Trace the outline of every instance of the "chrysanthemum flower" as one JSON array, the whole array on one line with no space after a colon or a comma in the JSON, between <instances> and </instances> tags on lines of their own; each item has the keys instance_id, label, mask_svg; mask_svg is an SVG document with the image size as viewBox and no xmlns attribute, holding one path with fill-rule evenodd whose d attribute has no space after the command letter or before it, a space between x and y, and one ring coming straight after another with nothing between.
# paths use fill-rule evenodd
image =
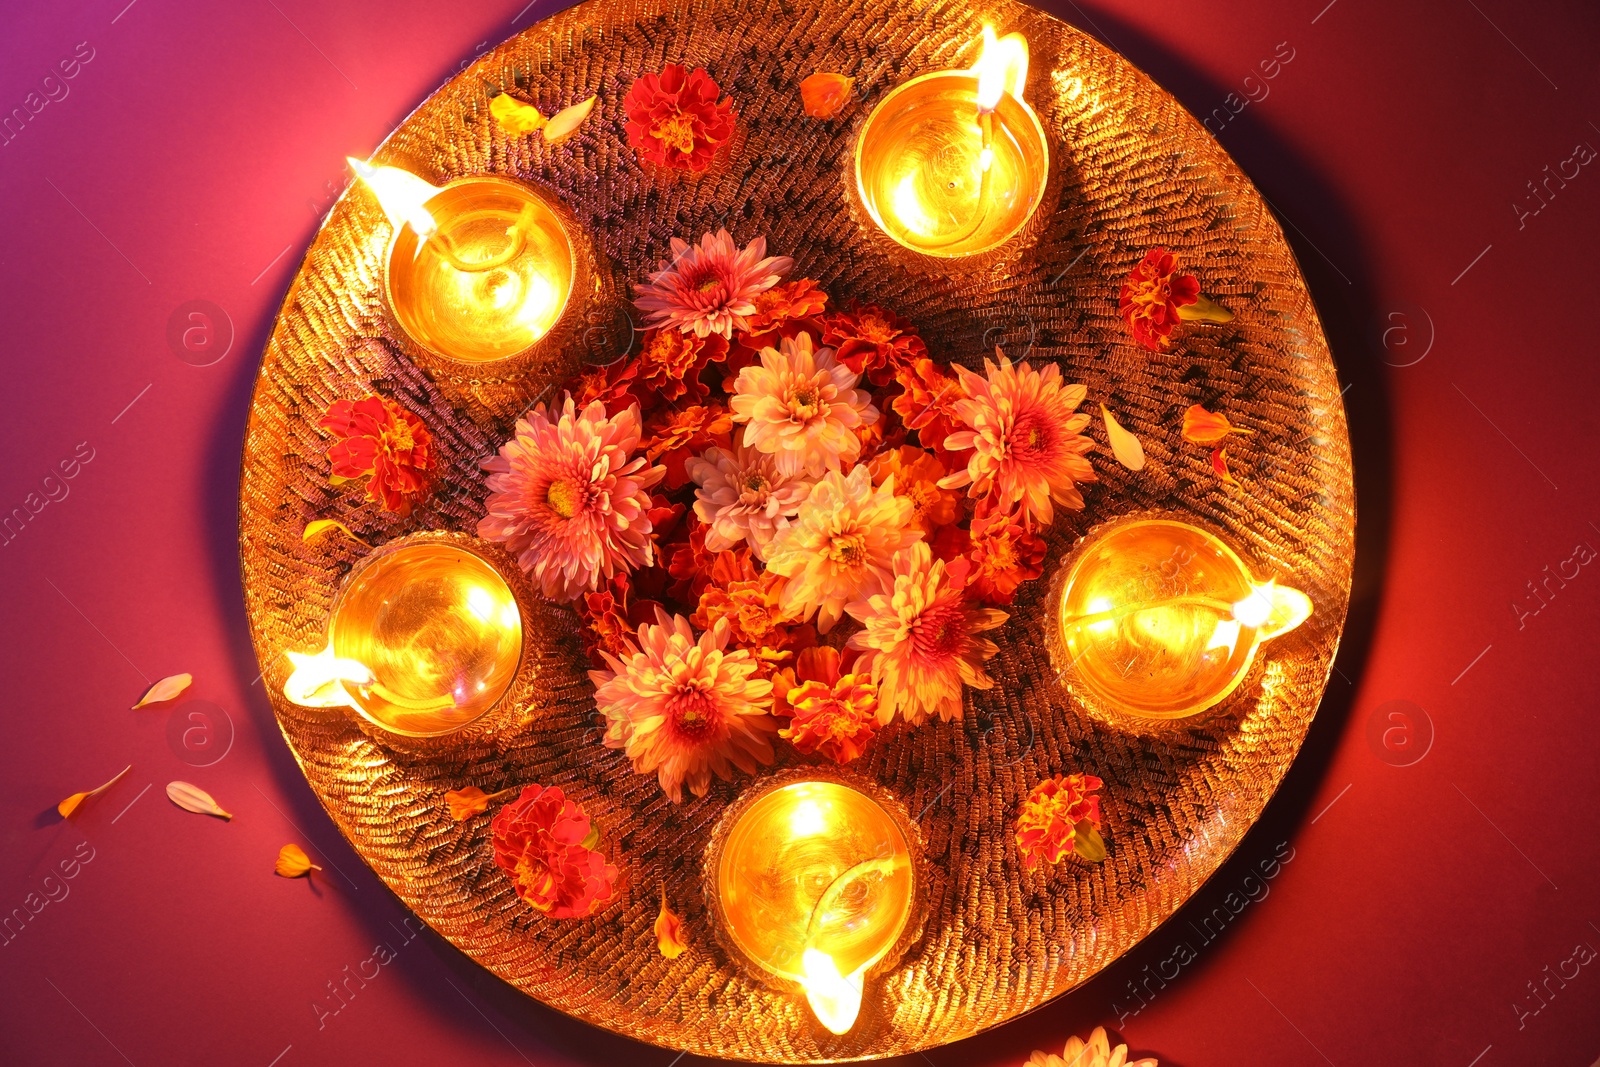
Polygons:
<instances>
[{"instance_id":1,"label":"chrysanthemum flower","mask_svg":"<svg viewBox=\"0 0 1600 1067\"><path fill-rule=\"evenodd\" d=\"M335 438L328 450L331 472L338 480L371 476L366 488L367 499L380 504L385 511L407 512L414 498L427 487L425 472L434 467L430 434L420 418L392 400L371 394L358 401L342 399L333 402L317 425Z\"/></svg>"},{"instance_id":2,"label":"chrysanthemum flower","mask_svg":"<svg viewBox=\"0 0 1600 1067\"><path fill-rule=\"evenodd\" d=\"M672 260L650 275L648 282L636 288L636 306L646 313L650 325L690 332L702 338L714 333L728 339L736 328L745 330L749 317L756 313L755 297L777 284L793 264L789 256L766 257L766 238L757 237L741 251L725 229L715 234L706 233L697 246L675 237L671 239Z\"/></svg>"},{"instance_id":3,"label":"chrysanthemum flower","mask_svg":"<svg viewBox=\"0 0 1600 1067\"><path fill-rule=\"evenodd\" d=\"M641 433L636 407L608 418L602 401L591 402L580 414L569 395L558 415L539 405L517 423L515 436L482 465L489 473L487 513L478 523L478 536L505 543L548 599L568 602L620 571L651 564L652 558L649 488L661 480L666 470L634 455Z\"/></svg>"},{"instance_id":4,"label":"chrysanthemum flower","mask_svg":"<svg viewBox=\"0 0 1600 1067\"><path fill-rule=\"evenodd\" d=\"M1122 284L1119 295L1119 309L1137 342L1146 349L1159 352L1170 344L1169 336L1179 319L1179 307L1199 301L1199 284L1194 275L1177 273L1177 258L1161 246L1150 250Z\"/></svg>"},{"instance_id":5,"label":"chrysanthemum flower","mask_svg":"<svg viewBox=\"0 0 1600 1067\"><path fill-rule=\"evenodd\" d=\"M1068 1040L1061 1056L1035 1051L1023 1067L1160 1067L1156 1058L1142 1058L1136 1061L1127 1060L1127 1047L1124 1043L1111 1047L1104 1027L1096 1027L1087 1042L1075 1036Z\"/></svg>"},{"instance_id":6,"label":"chrysanthemum flower","mask_svg":"<svg viewBox=\"0 0 1600 1067\"><path fill-rule=\"evenodd\" d=\"M1024 361L1015 366L1002 354L998 366L985 359L986 378L957 365L956 369L968 397L954 403L955 412L969 428L949 435L944 444L951 451L973 450L965 469L952 474L942 482L949 489L970 485L969 496L989 499L993 508L1006 511L1020 505L1022 517L1048 525L1053 519L1052 503L1077 510L1085 505L1075 483L1097 480L1085 455L1094 445L1090 438L1080 433L1090 421L1088 413L1073 413L1086 394L1084 385L1062 385L1059 369L1052 364L1037 372Z\"/></svg>"},{"instance_id":7,"label":"chrysanthemum flower","mask_svg":"<svg viewBox=\"0 0 1600 1067\"><path fill-rule=\"evenodd\" d=\"M748 366L740 372L730 404L735 422L746 424L741 442L775 456L779 470L789 474L808 473L813 479L856 459L861 446L855 428L875 422L880 416L867 391L855 388L859 376L835 361L831 348L816 349L809 333L782 340L781 349L764 348L759 365Z\"/></svg>"},{"instance_id":8,"label":"chrysanthemum flower","mask_svg":"<svg viewBox=\"0 0 1600 1067\"><path fill-rule=\"evenodd\" d=\"M1041 861L1056 863L1075 850L1076 826L1085 821L1097 831L1101 826L1100 798L1092 794L1104 784L1096 775L1080 774L1057 775L1035 786L1023 803L1018 819L1016 841L1028 867L1035 867Z\"/></svg>"},{"instance_id":9,"label":"chrysanthemum flower","mask_svg":"<svg viewBox=\"0 0 1600 1067\"><path fill-rule=\"evenodd\" d=\"M922 534L911 522L912 502L895 494L892 478L874 489L868 467L859 464L847 477L833 470L818 481L791 524L777 532L768 553L767 569L788 578L782 599L786 607L802 620L816 613L818 630L826 634L842 616L846 603L875 594L891 582L896 553L917 541Z\"/></svg>"},{"instance_id":10,"label":"chrysanthemum flower","mask_svg":"<svg viewBox=\"0 0 1600 1067\"><path fill-rule=\"evenodd\" d=\"M512 879L517 895L529 905L555 919L587 917L612 896L619 872L602 854L583 845L592 830L589 816L580 806L565 797L561 788L530 785L495 815L491 824L494 862Z\"/></svg>"},{"instance_id":11,"label":"chrysanthemum flower","mask_svg":"<svg viewBox=\"0 0 1600 1067\"><path fill-rule=\"evenodd\" d=\"M837 650L825 646L803 650L798 656L795 668L778 671L774 678L774 713L791 718L788 727L779 732L803 754L819 753L841 765L860 757L877 731L878 692L869 675L850 671L848 663Z\"/></svg>"},{"instance_id":12,"label":"chrysanthemum flower","mask_svg":"<svg viewBox=\"0 0 1600 1067\"><path fill-rule=\"evenodd\" d=\"M909 321L882 307L857 302L826 317L822 343L835 348L837 359L859 375L865 376L876 386L886 385L893 379L898 369L928 355L926 344Z\"/></svg>"},{"instance_id":13,"label":"chrysanthemum flower","mask_svg":"<svg viewBox=\"0 0 1600 1067\"><path fill-rule=\"evenodd\" d=\"M910 500L913 506L912 521L926 538L930 538L937 528L957 521L961 516L960 493L940 486L940 481L949 473L936 456L914 446L904 445L875 455L869 464L875 482L880 484L889 477L895 478L895 493Z\"/></svg>"},{"instance_id":14,"label":"chrysanthemum flower","mask_svg":"<svg viewBox=\"0 0 1600 1067\"><path fill-rule=\"evenodd\" d=\"M981 665L998 652L998 645L980 634L1006 622L1006 612L972 606L963 595L968 567L962 559L951 565L933 559L928 543L919 542L894 556L892 581L880 592L850 604L847 611L865 627L850 638L849 646L863 652L860 669L869 670L880 691L879 721L886 724L897 713L915 725L935 713L946 722L962 716L962 686L986 689L994 684Z\"/></svg>"},{"instance_id":15,"label":"chrysanthemum flower","mask_svg":"<svg viewBox=\"0 0 1600 1067\"><path fill-rule=\"evenodd\" d=\"M730 628L724 619L697 639L687 619L657 610L657 624L642 624L624 656L605 656L610 669L588 672L596 687L596 703L609 722L604 745L624 750L638 774L656 773L662 788L674 802L681 802L685 784L696 797L708 792L712 775L728 781L736 768L747 773L773 761L772 735L778 727L770 713L772 682L757 675L759 663L748 650L725 651Z\"/></svg>"},{"instance_id":16,"label":"chrysanthemum flower","mask_svg":"<svg viewBox=\"0 0 1600 1067\"><path fill-rule=\"evenodd\" d=\"M627 116L626 133L629 143L645 161L661 166L700 172L706 170L720 145L733 137L735 116L730 99L718 100L720 89L704 68L687 69L684 65L670 63L658 74L644 74L634 82L622 103Z\"/></svg>"},{"instance_id":17,"label":"chrysanthemum flower","mask_svg":"<svg viewBox=\"0 0 1600 1067\"><path fill-rule=\"evenodd\" d=\"M757 559L765 559L766 551L778 529L788 525L810 492L810 478L780 472L773 456L745 446L733 450L711 447L700 457L686 461L686 474L697 483L695 514L707 525L706 548L714 552L725 551L747 541Z\"/></svg>"}]
</instances>

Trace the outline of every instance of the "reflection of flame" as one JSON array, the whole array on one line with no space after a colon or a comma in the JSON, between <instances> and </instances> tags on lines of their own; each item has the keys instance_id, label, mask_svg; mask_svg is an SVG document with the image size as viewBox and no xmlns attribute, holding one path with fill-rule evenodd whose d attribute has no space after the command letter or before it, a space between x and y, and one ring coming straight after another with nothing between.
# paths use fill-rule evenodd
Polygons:
<instances>
[{"instance_id":1,"label":"reflection of flame","mask_svg":"<svg viewBox=\"0 0 1600 1067\"><path fill-rule=\"evenodd\" d=\"M1254 585L1250 594L1232 605L1233 618L1241 625L1252 629L1259 628L1272 615L1275 581L1270 581L1265 585Z\"/></svg>"},{"instance_id":2,"label":"reflection of flame","mask_svg":"<svg viewBox=\"0 0 1600 1067\"><path fill-rule=\"evenodd\" d=\"M1225 619L1218 619L1217 625L1205 649L1207 652L1219 648L1225 649L1231 655L1238 641L1241 631L1241 622L1237 619Z\"/></svg>"},{"instance_id":3,"label":"reflection of flame","mask_svg":"<svg viewBox=\"0 0 1600 1067\"><path fill-rule=\"evenodd\" d=\"M344 687L344 683L367 687L376 681L372 672L360 661L336 657L331 640L324 649L313 655L286 651L286 655L296 668L284 685L284 696L297 705L308 707L357 707L356 703Z\"/></svg>"},{"instance_id":4,"label":"reflection of flame","mask_svg":"<svg viewBox=\"0 0 1600 1067\"><path fill-rule=\"evenodd\" d=\"M1274 579L1263 585L1252 585L1251 593L1231 606L1233 617L1241 626L1258 630L1263 641L1288 632L1299 626L1312 614L1313 606L1307 594L1290 587L1277 585Z\"/></svg>"},{"instance_id":5,"label":"reflection of flame","mask_svg":"<svg viewBox=\"0 0 1600 1067\"><path fill-rule=\"evenodd\" d=\"M841 975L832 955L814 948L805 948L802 958L804 976L801 980L809 1005L818 1019L827 1029L836 1034L844 1034L850 1030L857 1018L861 1005L865 971L859 970L848 976Z\"/></svg>"},{"instance_id":6,"label":"reflection of flame","mask_svg":"<svg viewBox=\"0 0 1600 1067\"><path fill-rule=\"evenodd\" d=\"M991 112L998 106L1003 95L1007 93L1021 101L1027 76L1029 59L1027 42L1022 34L1014 32L998 39L992 27L986 24L983 28L983 49L977 62L971 69L978 77L977 102L981 112Z\"/></svg>"},{"instance_id":7,"label":"reflection of flame","mask_svg":"<svg viewBox=\"0 0 1600 1067\"><path fill-rule=\"evenodd\" d=\"M814 836L827 830L827 821L821 808L814 800L806 799L799 802L790 813L789 828L793 837L805 837Z\"/></svg>"},{"instance_id":8,"label":"reflection of flame","mask_svg":"<svg viewBox=\"0 0 1600 1067\"><path fill-rule=\"evenodd\" d=\"M426 237L437 230L436 222L423 205L441 190L404 169L388 166L375 167L354 157L347 157L347 161L362 181L372 191L395 230L408 223L419 237Z\"/></svg>"}]
</instances>

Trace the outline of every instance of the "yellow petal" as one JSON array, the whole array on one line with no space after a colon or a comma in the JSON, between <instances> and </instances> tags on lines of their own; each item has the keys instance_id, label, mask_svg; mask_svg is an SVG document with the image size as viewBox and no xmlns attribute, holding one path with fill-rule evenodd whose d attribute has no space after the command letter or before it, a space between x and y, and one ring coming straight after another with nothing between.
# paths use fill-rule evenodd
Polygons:
<instances>
[{"instance_id":1,"label":"yellow petal","mask_svg":"<svg viewBox=\"0 0 1600 1067\"><path fill-rule=\"evenodd\" d=\"M192 682L192 675L188 673L181 673L163 678L148 688L132 708L136 710L155 704L173 700L187 690Z\"/></svg>"},{"instance_id":2,"label":"yellow petal","mask_svg":"<svg viewBox=\"0 0 1600 1067\"><path fill-rule=\"evenodd\" d=\"M320 519L309 522L303 530L302 541L308 543L336 529L351 539L364 545L369 544L356 535L346 526L337 520L329 519Z\"/></svg>"},{"instance_id":3,"label":"yellow petal","mask_svg":"<svg viewBox=\"0 0 1600 1067\"><path fill-rule=\"evenodd\" d=\"M1120 424L1106 406L1102 403L1101 409L1108 439L1114 456L1123 466L1133 471L1141 471L1145 464L1145 457L1140 440Z\"/></svg>"},{"instance_id":4,"label":"yellow petal","mask_svg":"<svg viewBox=\"0 0 1600 1067\"><path fill-rule=\"evenodd\" d=\"M662 956L670 960L677 958L686 951L687 945L682 919L668 907L663 886L661 909L654 925L654 931L658 940L658 949Z\"/></svg>"},{"instance_id":5,"label":"yellow petal","mask_svg":"<svg viewBox=\"0 0 1600 1067\"><path fill-rule=\"evenodd\" d=\"M321 870L320 866L313 864L303 849L293 843L282 846L274 866L275 873L280 877L291 878L307 875L311 870Z\"/></svg>"},{"instance_id":6,"label":"yellow petal","mask_svg":"<svg viewBox=\"0 0 1600 1067\"><path fill-rule=\"evenodd\" d=\"M57 806L58 813L65 818L73 814L86 800L99 795L107 790L131 770L131 763L111 779L99 786L91 790L74 794L60 802Z\"/></svg>"},{"instance_id":7,"label":"yellow petal","mask_svg":"<svg viewBox=\"0 0 1600 1067\"><path fill-rule=\"evenodd\" d=\"M166 791L169 799L180 808L194 813L214 815L231 821L231 814L221 809L210 795L198 787L184 781L174 781L167 784Z\"/></svg>"},{"instance_id":8,"label":"yellow petal","mask_svg":"<svg viewBox=\"0 0 1600 1067\"><path fill-rule=\"evenodd\" d=\"M586 100L560 111L544 125L543 132L546 143L556 143L568 136L588 117L597 100L597 96L592 96Z\"/></svg>"},{"instance_id":9,"label":"yellow petal","mask_svg":"<svg viewBox=\"0 0 1600 1067\"><path fill-rule=\"evenodd\" d=\"M546 119L536 107L518 100L506 93L500 93L491 99L489 110L494 119L509 132L518 135L533 133L546 124Z\"/></svg>"}]
</instances>

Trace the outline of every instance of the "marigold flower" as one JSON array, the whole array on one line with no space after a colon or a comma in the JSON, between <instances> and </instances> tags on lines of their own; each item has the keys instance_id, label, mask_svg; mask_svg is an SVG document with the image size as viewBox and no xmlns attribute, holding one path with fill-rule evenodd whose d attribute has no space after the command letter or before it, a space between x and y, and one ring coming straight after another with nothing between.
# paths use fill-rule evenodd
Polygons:
<instances>
[{"instance_id":1,"label":"marigold flower","mask_svg":"<svg viewBox=\"0 0 1600 1067\"><path fill-rule=\"evenodd\" d=\"M1086 820L1097 832L1101 827L1100 797L1091 795L1103 785L1102 780L1094 775L1078 773L1064 776L1059 774L1035 786L1023 803L1018 819L1016 841L1028 868L1036 867L1041 859L1053 865L1074 850L1077 825Z\"/></svg>"},{"instance_id":2,"label":"marigold flower","mask_svg":"<svg viewBox=\"0 0 1600 1067\"><path fill-rule=\"evenodd\" d=\"M756 313L755 297L776 285L793 265L790 256L766 257L766 238L757 237L741 250L725 229L714 234L706 233L696 246L675 237L671 238L672 259L650 275L646 284L636 287L636 306L646 312L649 324L706 337L714 333L729 339L735 329L746 329L750 316Z\"/></svg>"},{"instance_id":3,"label":"marigold flower","mask_svg":"<svg viewBox=\"0 0 1600 1067\"><path fill-rule=\"evenodd\" d=\"M757 343L794 322L812 319L821 314L826 306L827 295L812 278L802 278L779 284L759 294L751 300L757 310L749 317L745 328L750 336L742 342L758 350L766 345ZM775 336L769 343L776 344Z\"/></svg>"},{"instance_id":4,"label":"marigold flower","mask_svg":"<svg viewBox=\"0 0 1600 1067\"><path fill-rule=\"evenodd\" d=\"M849 662L836 650L825 646L807 649L799 653L795 668L779 671L774 677L774 713L790 717L789 726L778 732L804 754L820 754L842 765L859 757L877 732L878 690L867 673L844 673Z\"/></svg>"},{"instance_id":5,"label":"marigold flower","mask_svg":"<svg viewBox=\"0 0 1600 1067\"><path fill-rule=\"evenodd\" d=\"M779 650L789 643L788 625L798 621L782 606L781 597L785 579L769 570L757 573L747 557L738 563L740 573L731 581L716 581L721 576L713 573L713 583L702 592L696 609L689 621L701 630L711 630L719 621L726 620L729 628L729 642L736 647L757 651L762 649Z\"/></svg>"},{"instance_id":6,"label":"marigold flower","mask_svg":"<svg viewBox=\"0 0 1600 1067\"><path fill-rule=\"evenodd\" d=\"M666 470L664 480L667 490L676 490L687 484L691 478L686 465L694 458L696 453L712 445L728 446L733 425L731 414L719 403L710 403L683 408L669 408L657 413L646 428L648 435L640 444L646 455L653 460L660 459Z\"/></svg>"},{"instance_id":7,"label":"marigold flower","mask_svg":"<svg viewBox=\"0 0 1600 1067\"><path fill-rule=\"evenodd\" d=\"M701 371L709 362L726 360L729 342L719 334L698 335L673 329L658 328L646 331L643 337L641 353L636 357L638 390L658 395L667 402L676 401L688 394L698 399L706 397L710 390L701 379Z\"/></svg>"},{"instance_id":8,"label":"marigold flower","mask_svg":"<svg viewBox=\"0 0 1600 1067\"><path fill-rule=\"evenodd\" d=\"M961 494L954 490L941 487L940 481L949 473L936 456L914 446L904 445L875 455L869 464L875 484L881 484L890 477L894 477L894 492L912 502L911 520L926 538L931 538L936 528L956 522L961 518Z\"/></svg>"},{"instance_id":9,"label":"marigold flower","mask_svg":"<svg viewBox=\"0 0 1600 1067\"><path fill-rule=\"evenodd\" d=\"M1119 295L1119 308L1137 342L1146 349L1159 352L1168 346L1170 333L1179 320L1179 307L1199 301L1199 282L1192 274L1176 274L1178 258L1161 247L1150 250L1122 284Z\"/></svg>"},{"instance_id":10,"label":"marigold flower","mask_svg":"<svg viewBox=\"0 0 1600 1067\"><path fill-rule=\"evenodd\" d=\"M891 408L898 414L905 429L917 432L922 447L947 458L946 439L960 427L960 421L954 405L967 396L958 379L944 374L931 359L922 358L899 368L894 378L905 390L891 401Z\"/></svg>"},{"instance_id":11,"label":"marigold flower","mask_svg":"<svg viewBox=\"0 0 1600 1067\"><path fill-rule=\"evenodd\" d=\"M965 468L948 476L942 484L952 488L970 485L969 496L992 499L994 507L1007 510L1019 506L1022 517L1048 525L1053 519L1053 504L1081 510L1085 503L1075 484L1097 480L1085 454L1093 447L1093 440L1081 433L1091 419L1087 413L1073 413L1086 394L1084 385L1063 385L1058 367L1052 364L1037 372L1024 361L1015 366L1002 354L998 366L985 359L986 377L959 366L955 368L968 395L953 407L968 428L947 436L944 447L953 451L973 450Z\"/></svg>"},{"instance_id":12,"label":"marigold flower","mask_svg":"<svg viewBox=\"0 0 1600 1067\"><path fill-rule=\"evenodd\" d=\"M909 321L879 306L854 302L848 309L837 311L825 318L822 344L835 347L835 358L877 386L887 385L901 368L927 356L926 344Z\"/></svg>"},{"instance_id":13,"label":"marigold flower","mask_svg":"<svg viewBox=\"0 0 1600 1067\"><path fill-rule=\"evenodd\" d=\"M1232 433L1251 434L1252 430L1232 426L1225 414L1208 412L1202 405L1196 404L1186 409L1183 415L1182 432L1184 438L1196 444L1209 445L1216 445Z\"/></svg>"},{"instance_id":14,"label":"marigold flower","mask_svg":"<svg viewBox=\"0 0 1600 1067\"><path fill-rule=\"evenodd\" d=\"M660 166L702 172L706 170L719 147L733 136L735 115L730 99L718 100L720 88L704 68L687 69L684 65L668 63L659 74L646 74L636 79L622 103L627 117L626 132L629 143L643 160Z\"/></svg>"},{"instance_id":15,"label":"marigold flower","mask_svg":"<svg viewBox=\"0 0 1600 1067\"><path fill-rule=\"evenodd\" d=\"M726 650L731 628L725 618L697 639L687 619L658 610L656 624L642 624L623 656L604 655L610 670L590 670L598 707L608 720L605 747L623 749L638 774L656 773L661 786L674 803L681 802L685 784L696 797L706 795L713 775L727 781L736 769L748 773L774 759L771 737L778 726L770 714L772 682L758 676L760 664L748 650Z\"/></svg>"},{"instance_id":16,"label":"marigold flower","mask_svg":"<svg viewBox=\"0 0 1600 1067\"><path fill-rule=\"evenodd\" d=\"M967 589L978 599L991 604L1011 605L1020 583L1041 577L1047 548L1045 541L1012 513L996 511L975 516L970 530L970 542L966 554L972 565Z\"/></svg>"},{"instance_id":17,"label":"marigold flower","mask_svg":"<svg viewBox=\"0 0 1600 1067\"><path fill-rule=\"evenodd\" d=\"M388 511L404 513L427 486L425 472L435 467L430 434L421 419L400 405L376 394L354 401L342 399L332 402L318 425L335 438L328 451L332 476L340 480L370 477L366 487L366 497Z\"/></svg>"},{"instance_id":18,"label":"marigold flower","mask_svg":"<svg viewBox=\"0 0 1600 1067\"><path fill-rule=\"evenodd\" d=\"M879 722L888 723L896 713L916 725L934 713L947 722L961 717L963 686L986 689L994 684L981 665L998 652L998 645L980 634L1003 624L1009 616L1003 611L970 606L963 595L969 565L962 559L951 565L933 559L927 542L918 542L894 556L892 580L883 591L851 603L847 611L865 627L850 637L849 647L862 651L861 668L870 672L880 691Z\"/></svg>"},{"instance_id":19,"label":"marigold flower","mask_svg":"<svg viewBox=\"0 0 1600 1067\"><path fill-rule=\"evenodd\" d=\"M580 613L586 622L580 636L586 651L596 666L603 666L604 662L599 653L603 651L616 655L623 653L632 628L629 621L630 579L626 573L615 574L600 590L584 594L580 601Z\"/></svg>"},{"instance_id":20,"label":"marigold flower","mask_svg":"<svg viewBox=\"0 0 1600 1067\"><path fill-rule=\"evenodd\" d=\"M783 338L780 349L763 348L760 364L746 367L739 374L730 404L735 422L745 424L741 443L774 455L779 470L789 474L806 473L815 478L856 460L861 446L854 429L877 420L880 416L867 391L855 388L859 376L837 362L830 348L815 349L811 336L803 332L794 338Z\"/></svg>"},{"instance_id":21,"label":"marigold flower","mask_svg":"<svg viewBox=\"0 0 1600 1067\"><path fill-rule=\"evenodd\" d=\"M591 914L613 895L619 872L603 855L584 844L591 838L590 817L580 806L565 797L561 788L536 785L527 785L516 799L502 807L491 823L494 861L510 878L520 899L554 919L581 918Z\"/></svg>"}]
</instances>

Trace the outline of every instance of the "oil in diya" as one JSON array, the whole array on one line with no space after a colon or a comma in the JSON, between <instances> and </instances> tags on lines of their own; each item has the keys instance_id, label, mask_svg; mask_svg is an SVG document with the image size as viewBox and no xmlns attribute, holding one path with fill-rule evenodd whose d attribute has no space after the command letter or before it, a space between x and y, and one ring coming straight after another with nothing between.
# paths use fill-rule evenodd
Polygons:
<instances>
[{"instance_id":1,"label":"oil in diya","mask_svg":"<svg viewBox=\"0 0 1600 1067\"><path fill-rule=\"evenodd\" d=\"M984 26L982 54L972 69L927 73L896 88L874 109L857 138L855 157L857 189L866 210L887 235L909 249L936 257L960 257L991 251L1014 237L1033 215L1043 198L1049 170L1049 149L1039 117L1023 99L1028 66L1027 43L1020 33L997 38L991 26Z\"/></svg>"},{"instance_id":2,"label":"oil in diya","mask_svg":"<svg viewBox=\"0 0 1600 1067\"><path fill-rule=\"evenodd\" d=\"M1056 618L1060 666L1109 710L1142 719L1177 719L1200 713L1227 698L1245 679L1262 643L1296 628L1311 614L1312 604L1306 594L1273 581L1257 582L1236 552L1212 532L1175 518L1126 519L1091 534L1067 562Z\"/></svg>"},{"instance_id":3,"label":"oil in diya","mask_svg":"<svg viewBox=\"0 0 1600 1067\"><path fill-rule=\"evenodd\" d=\"M914 877L906 830L881 804L859 791L832 781L797 781L771 787L739 811L714 863L715 890L722 919L733 942L751 962L773 976L799 984L816 1019L836 1035L848 1032L859 1014L866 974L889 954L905 931L913 910Z\"/></svg>"},{"instance_id":4,"label":"oil in diya","mask_svg":"<svg viewBox=\"0 0 1600 1067\"><path fill-rule=\"evenodd\" d=\"M569 303L577 269L574 245L558 213L522 183L491 175L468 176L437 187L398 167L374 167L353 158L348 161L379 201L393 228L385 269L386 298L396 321L412 340L434 354L470 364L502 360L528 351L552 330Z\"/></svg>"},{"instance_id":5,"label":"oil in diya","mask_svg":"<svg viewBox=\"0 0 1600 1067\"><path fill-rule=\"evenodd\" d=\"M332 606L326 648L316 655L287 654L296 669L283 688L288 700L307 707L352 707L367 720L386 731L410 737L430 737L451 733L479 719L499 702L516 675L522 652L523 628L520 606L503 576L486 558L454 541L421 536L378 549L353 569Z\"/></svg>"}]
</instances>

